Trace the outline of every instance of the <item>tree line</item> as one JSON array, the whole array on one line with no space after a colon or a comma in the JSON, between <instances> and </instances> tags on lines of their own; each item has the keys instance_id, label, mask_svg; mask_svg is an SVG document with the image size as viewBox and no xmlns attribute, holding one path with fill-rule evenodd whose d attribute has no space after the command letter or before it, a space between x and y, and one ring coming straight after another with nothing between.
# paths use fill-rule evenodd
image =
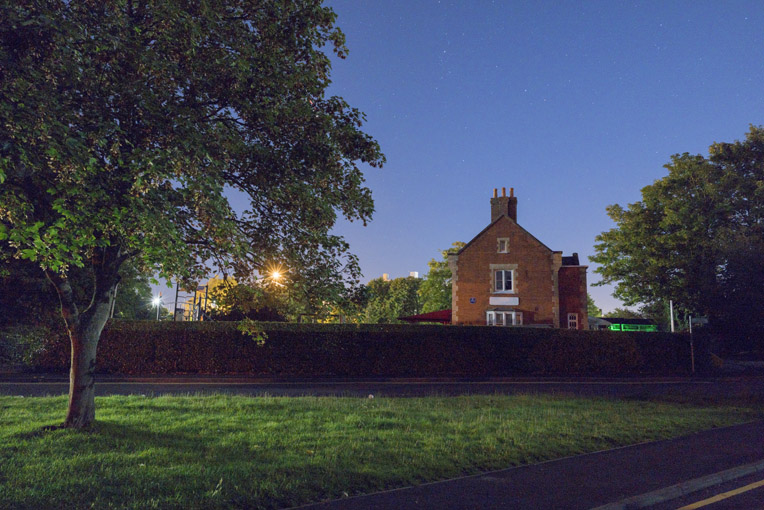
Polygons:
<instances>
[{"instance_id":1,"label":"tree line","mask_svg":"<svg viewBox=\"0 0 764 510\"><path fill-rule=\"evenodd\" d=\"M427 273L423 279L411 276L389 279L378 277L365 284L348 286L333 294L331 299L310 306L303 297L303 293L288 271L276 282L266 277L221 285L212 292L211 299L214 304L210 314L213 319L224 320L241 320L246 318L254 320L372 323L401 323L400 318L413 315L451 308L451 273L447 261L448 254L459 250L465 243L456 241L449 249L441 251L441 257L429 260Z\"/></svg>"}]
</instances>

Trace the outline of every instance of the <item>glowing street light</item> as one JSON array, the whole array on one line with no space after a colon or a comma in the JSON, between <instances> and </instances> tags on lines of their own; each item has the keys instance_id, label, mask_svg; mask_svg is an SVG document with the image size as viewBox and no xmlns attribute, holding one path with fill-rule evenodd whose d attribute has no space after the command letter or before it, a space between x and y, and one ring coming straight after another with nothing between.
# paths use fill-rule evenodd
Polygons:
<instances>
[{"instance_id":1,"label":"glowing street light","mask_svg":"<svg viewBox=\"0 0 764 510\"><path fill-rule=\"evenodd\" d=\"M265 268L267 277L264 279L270 281L270 283L280 286L284 284L280 281L285 278L286 272L281 265L272 265Z\"/></svg>"},{"instance_id":2,"label":"glowing street light","mask_svg":"<svg viewBox=\"0 0 764 510\"><path fill-rule=\"evenodd\" d=\"M159 295L159 296L153 298L152 301L153 306L155 306L157 310L156 316L156 320L159 320L159 313L162 300L161 297L161 291Z\"/></svg>"}]
</instances>

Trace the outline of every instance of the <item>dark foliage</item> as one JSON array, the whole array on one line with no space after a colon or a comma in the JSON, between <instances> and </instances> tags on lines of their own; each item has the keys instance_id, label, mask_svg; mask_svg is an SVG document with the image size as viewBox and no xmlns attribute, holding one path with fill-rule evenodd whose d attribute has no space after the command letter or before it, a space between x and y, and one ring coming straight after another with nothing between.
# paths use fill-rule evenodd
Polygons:
<instances>
[{"instance_id":1,"label":"dark foliage","mask_svg":"<svg viewBox=\"0 0 764 510\"><path fill-rule=\"evenodd\" d=\"M476 377L526 375L603 375L684 374L690 370L689 337L679 334L576 331L546 329L455 326L260 323L266 335L264 343L256 341L240 332L234 322L209 322L183 323L115 320L109 322L103 334L97 370L105 373L150 374L194 373L203 374L241 374L267 376L385 377L400 376L463 376ZM67 366L68 355L66 343L51 347L38 358L37 365L43 369L63 369Z\"/></svg>"}]
</instances>

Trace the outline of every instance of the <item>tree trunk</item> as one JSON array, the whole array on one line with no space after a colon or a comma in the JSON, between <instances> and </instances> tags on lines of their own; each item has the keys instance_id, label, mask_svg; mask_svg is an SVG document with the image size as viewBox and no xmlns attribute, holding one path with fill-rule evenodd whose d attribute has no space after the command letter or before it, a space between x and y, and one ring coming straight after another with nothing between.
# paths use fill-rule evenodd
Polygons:
<instances>
[{"instance_id":1,"label":"tree trunk","mask_svg":"<svg viewBox=\"0 0 764 510\"><path fill-rule=\"evenodd\" d=\"M73 428L82 428L90 426L95 418L95 379L96 355L98 342L102 331L108 319L110 307L110 303L96 304L93 312L85 313L80 319L80 324L70 332L71 346L71 355L69 397L67 415L62 427Z\"/></svg>"},{"instance_id":2,"label":"tree trunk","mask_svg":"<svg viewBox=\"0 0 764 510\"><path fill-rule=\"evenodd\" d=\"M74 293L67 277L48 273L48 278L54 283L60 299L62 315L66 323L70 339L71 349L69 399L67 415L62 427L69 428L84 428L90 426L95 419L95 374L97 348L101 333L108 319L119 279L119 268L126 257L120 255L118 247L108 247L94 255L92 262L94 286L90 305L81 313L74 298Z\"/></svg>"}]
</instances>

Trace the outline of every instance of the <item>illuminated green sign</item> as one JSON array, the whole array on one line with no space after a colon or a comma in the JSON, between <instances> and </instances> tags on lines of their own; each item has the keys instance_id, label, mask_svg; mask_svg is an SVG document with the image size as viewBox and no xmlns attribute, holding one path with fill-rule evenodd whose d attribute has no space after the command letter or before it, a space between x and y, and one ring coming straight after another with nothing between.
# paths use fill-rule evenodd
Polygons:
<instances>
[{"instance_id":1,"label":"illuminated green sign","mask_svg":"<svg viewBox=\"0 0 764 510\"><path fill-rule=\"evenodd\" d=\"M609 329L613 331L634 331L651 332L655 332L658 330L657 325L651 324L612 324Z\"/></svg>"}]
</instances>

